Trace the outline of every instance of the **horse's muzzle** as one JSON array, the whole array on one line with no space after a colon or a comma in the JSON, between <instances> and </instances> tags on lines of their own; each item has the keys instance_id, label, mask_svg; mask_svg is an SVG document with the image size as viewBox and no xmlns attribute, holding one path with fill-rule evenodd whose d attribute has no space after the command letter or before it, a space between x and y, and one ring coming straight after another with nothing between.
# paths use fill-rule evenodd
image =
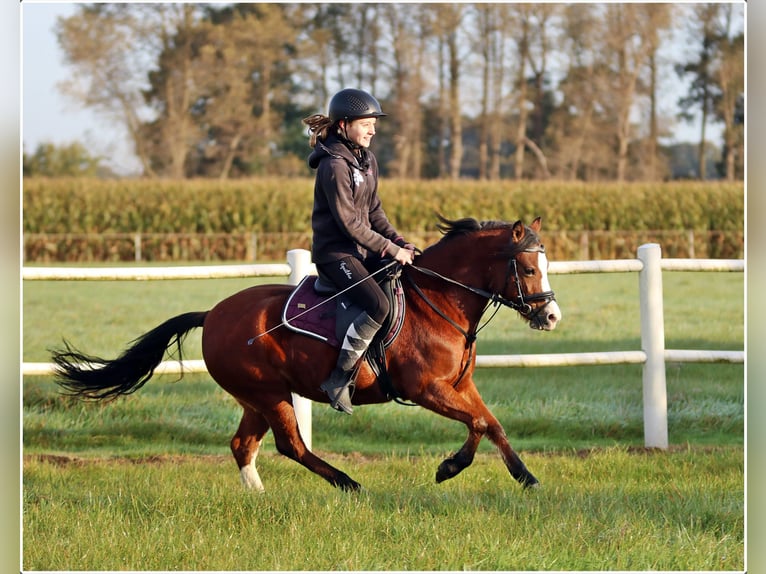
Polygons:
<instances>
[{"instance_id":1,"label":"horse's muzzle","mask_svg":"<svg viewBox=\"0 0 766 574\"><path fill-rule=\"evenodd\" d=\"M552 300L541 307L528 316L530 328L538 330L551 331L555 329L561 319L561 312L556 300Z\"/></svg>"}]
</instances>

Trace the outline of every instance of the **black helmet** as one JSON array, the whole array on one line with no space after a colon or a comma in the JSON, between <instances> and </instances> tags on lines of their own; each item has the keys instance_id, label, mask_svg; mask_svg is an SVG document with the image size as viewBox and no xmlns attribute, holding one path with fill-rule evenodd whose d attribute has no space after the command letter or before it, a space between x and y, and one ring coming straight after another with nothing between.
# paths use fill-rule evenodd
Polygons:
<instances>
[{"instance_id":1,"label":"black helmet","mask_svg":"<svg viewBox=\"0 0 766 574\"><path fill-rule=\"evenodd\" d=\"M376 117L383 117L388 114L383 113L380 105L376 98L362 90L349 88L337 92L332 98L329 105L329 117L334 124L341 120L353 120L361 118Z\"/></svg>"}]
</instances>

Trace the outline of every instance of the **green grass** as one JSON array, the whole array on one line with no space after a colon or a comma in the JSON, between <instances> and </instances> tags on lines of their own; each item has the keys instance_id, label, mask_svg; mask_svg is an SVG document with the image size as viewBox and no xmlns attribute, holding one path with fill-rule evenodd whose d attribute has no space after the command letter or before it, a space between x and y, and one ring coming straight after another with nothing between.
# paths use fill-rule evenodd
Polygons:
<instances>
[{"instance_id":1,"label":"green grass","mask_svg":"<svg viewBox=\"0 0 766 574\"><path fill-rule=\"evenodd\" d=\"M632 453L618 447L590 453L529 454L527 460L545 480L544 488L527 493L511 482L497 459L479 455L473 466L451 481L436 486L432 474L440 459L429 455L368 458L327 455L331 463L347 468L367 485L366 491L351 495L320 484L305 470L280 456L261 456L262 475L278 479L278 486L261 495L241 490L229 463L214 459L174 459L133 464L117 461L60 464L53 461L27 460L24 468L24 569L247 570L703 570L743 570L743 461L740 449L682 450L673 454Z\"/></svg>"},{"instance_id":2,"label":"green grass","mask_svg":"<svg viewBox=\"0 0 766 574\"><path fill-rule=\"evenodd\" d=\"M439 570L743 570L744 564L744 366L717 364L668 364L669 452L644 451L640 365L477 370L475 378L485 401L504 425L511 442L543 486L538 492L524 492L512 479L488 441L482 441L475 464L450 481L436 485L433 476L440 461L465 441L464 426L421 409L390 404L360 407L348 418L321 404L313 408L313 449L365 486L364 493L340 493L298 465L276 454L269 434L258 462L267 493L260 495L243 491L227 445L241 414L236 402L205 375L159 376L138 393L108 404L89 404L62 397L47 377L25 377L23 391L23 504L24 568L30 570L302 570L364 569ZM28 282L24 283L23 361L49 361L47 349L67 338L87 352L112 357L131 340L175 313L204 309L254 280L147 282ZM504 308L479 336L479 354L639 350L638 280L635 274L553 276L553 284L565 318L553 333L533 332ZM744 346L743 274L709 273L664 273L667 348L740 349ZM188 358L200 358L198 332L184 345Z\"/></svg>"}]
</instances>

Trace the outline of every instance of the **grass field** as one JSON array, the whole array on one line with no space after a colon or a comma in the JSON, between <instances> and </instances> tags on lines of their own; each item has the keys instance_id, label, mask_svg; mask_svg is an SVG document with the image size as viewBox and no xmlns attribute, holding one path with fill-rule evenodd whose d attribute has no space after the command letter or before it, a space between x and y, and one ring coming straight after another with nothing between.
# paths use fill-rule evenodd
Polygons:
<instances>
[{"instance_id":1,"label":"grass field","mask_svg":"<svg viewBox=\"0 0 766 574\"><path fill-rule=\"evenodd\" d=\"M268 439L258 462L267 491L263 496L243 491L227 445L241 415L234 401L204 375L188 375L176 384L170 376L158 377L137 394L106 405L83 404L61 397L47 377L25 377L23 393L24 569L249 570L351 569L454 570L740 570L744 569L744 371L741 365L670 364L667 371L670 449L667 453L642 450L641 368L634 365L524 369L479 369L475 378L485 400L504 425L509 438L544 488L525 493L510 477L489 443L483 440L476 462L456 478L437 486L432 479L439 462L466 439L463 426L420 409L391 404L361 407L350 418L319 404L314 407L314 449L367 487L353 496L336 491L298 465L278 455ZM252 280L149 282L28 282L24 284L23 361L48 361L47 348L59 345L63 336L88 352L112 357L129 341L173 314L205 309ZM501 311L479 338L479 354L632 350L641 348L636 274L553 276L552 282L564 315L560 328L553 333L532 332L507 310ZM664 273L666 346L672 349L742 349L744 342L743 275L716 273ZM199 358L199 334L192 334L184 345L189 358Z\"/></svg>"}]
</instances>

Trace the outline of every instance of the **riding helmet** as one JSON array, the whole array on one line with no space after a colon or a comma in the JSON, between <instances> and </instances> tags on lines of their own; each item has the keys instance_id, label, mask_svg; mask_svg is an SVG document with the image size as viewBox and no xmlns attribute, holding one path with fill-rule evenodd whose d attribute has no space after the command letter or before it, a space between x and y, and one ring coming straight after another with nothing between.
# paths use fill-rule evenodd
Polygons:
<instances>
[{"instance_id":1,"label":"riding helmet","mask_svg":"<svg viewBox=\"0 0 766 574\"><path fill-rule=\"evenodd\" d=\"M357 89L347 88L336 93L331 100L329 106L329 118L335 123L341 120L351 121L362 118L375 117L383 117L387 115L382 110L378 100L368 93L362 90Z\"/></svg>"}]
</instances>

